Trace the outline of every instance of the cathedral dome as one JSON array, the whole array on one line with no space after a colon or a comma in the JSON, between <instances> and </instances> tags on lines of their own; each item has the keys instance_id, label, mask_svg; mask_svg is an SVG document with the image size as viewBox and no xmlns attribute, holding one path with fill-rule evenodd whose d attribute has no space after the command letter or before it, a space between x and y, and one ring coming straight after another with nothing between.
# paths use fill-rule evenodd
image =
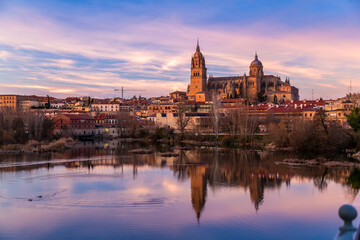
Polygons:
<instances>
[{"instance_id":1,"label":"cathedral dome","mask_svg":"<svg viewBox=\"0 0 360 240\"><path fill-rule=\"evenodd\" d=\"M260 62L258 59L258 58L257 54L255 54L255 58L252 62L250 66L262 66L261 60Z\"/></svg>"}]
</instances>

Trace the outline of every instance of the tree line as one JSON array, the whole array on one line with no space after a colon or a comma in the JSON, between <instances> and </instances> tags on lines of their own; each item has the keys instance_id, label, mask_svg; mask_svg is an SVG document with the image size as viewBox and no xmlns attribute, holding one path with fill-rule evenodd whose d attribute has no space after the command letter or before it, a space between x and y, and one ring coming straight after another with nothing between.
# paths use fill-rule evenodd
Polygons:
<instances>
[{"instance_id":1,"label":"tree line","mask_svg":"<svg viewBox=\"0 0 360 240\"><path fill-rule=\"evenodd\" d=\"M285 148L288 147L305 152L317 153L322 152L339 152L351 149L356 148L359 140L358 135L353 129L342 126L339 122L329 120L324 110L319 110L315 115L313 120L306 120L299 118L291 118L283 119L276 123L274 122L269 124L269 137L271 141L279 147Z\"/></svg>"},{"instance_id":2,"label":"tree line","mask_svg":"<svg viewBox=\"0 0 360 240\"><path fill-rule=\"evenodd\" d=\"M20 113L11 111L0 111L0 145L9 144L23 144L30 140L34 140L39 141L48 140L52 138L52 129L53 127L51 119L46 118L43 114L30 112L25 112Z\"/></svg>"}]
</instances>

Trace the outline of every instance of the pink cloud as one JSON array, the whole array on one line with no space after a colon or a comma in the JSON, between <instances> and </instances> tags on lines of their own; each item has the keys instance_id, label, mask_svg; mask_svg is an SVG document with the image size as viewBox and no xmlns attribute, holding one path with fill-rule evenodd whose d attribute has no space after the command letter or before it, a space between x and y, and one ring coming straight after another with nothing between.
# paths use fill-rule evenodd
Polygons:
<instances>
[{"instance_id":1,"label":"pink cloud","mask_svg":"<svg viewBox=\"0 0 360 240\"><path fill-rule=\"evenodd\" d=\"M135 80L131 78L123 78L114 73L118 70L136 74L141 73L154 79L142 79L142 85L150 88L146 95L154 94L163 95L173 90L185 90L186 86L189 81L189 71L190 59L195 47L195 37L200 35L200 44L208 65L208 72L217 75L246 73L256 49L263 64L265 72L291 78L294 85L300 87L300 93L302 97L309 97L309 93L301 87L317 89L319 95L332 93L335 97L343 96L346 92L345 88L336 92L336 83L346 74L359 75L360 71L358 67L360 63L359 35L352 32L352 38L341 37L349 33L352 29L335 29L331 32L319 29L301 30L294 30L290 32L277 32L275 28L272 34L262 32L266 25L255 24L232 29L220 27L194 27L188 26L176 20L165 21L161 19L145 22L131 22L127 25L115 23L110 29L88 31L68 26L34 12L16 12L20 15L0 17L0 29L7 29L0 36L0 44L8 45L18 49L32 49L59 54L76 54L95 59L113 59L120 60L125 62L106 69L106 66L100 73L93 69L75 67L72 59L49 62L46 66L56 66L64 68L71 68L72 74L77 78L71 78L67 72L63 72L51 70L40 72L39 76L45 76L60 80L65 83L85 83L105 87L109 87L108 94L112 94L110 88L114 86L124 85L133 89ZM159 48L148 48L145 43L156 43ZM67 84L66 88L73 88L74 94L79 90ZM294 60L305 57L307 61ZM173 81L175 71L177 80ZM22 60L30 62L31 58ZM47 85L46 80L40 84ZM88 93L96 92L95 88ZM159 77L163 80L154 80ZM326 80L328 84L321 83Z\"/></svg>"}]
</instances>

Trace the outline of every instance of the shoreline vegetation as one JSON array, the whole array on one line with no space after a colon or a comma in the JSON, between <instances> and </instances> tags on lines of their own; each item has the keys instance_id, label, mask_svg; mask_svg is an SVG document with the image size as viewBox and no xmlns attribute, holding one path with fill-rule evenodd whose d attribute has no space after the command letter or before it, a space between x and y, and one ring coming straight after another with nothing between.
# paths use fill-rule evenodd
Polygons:
<instances>
[{"instance_id":1,"label":"shoreline vegetation","mask_svg":"<svg viewBox=\"0 0 360 240\"><path fill-rule=\"evenodd\" d=\"M42 141L30 140L24 144L11 144L0 146L0 154L5 155L35 153L58 152L70 150L75 146L75 144L80 142L80 140L69 137L65 137L56 139L49 141ZM288 158L274 163L278 165L302 166L317 167L315 166L333 167L360 167L360 152L348 151L347 154L347 160L333 160L334 153L326 157L323 154L317 153L315 158L308 159L298 158ZM240 148L244 147L243 145L235 142L232 143L230 147L224 144L227 136L219 136L218 141L210 141L182 140L181 142L167 141L164 138L159 140L154 143L153 139L147 138L117 138L117 140L130 143L139 142L146 143L150 145L163 144L173 145L173 150L190 150L194 147L220 147L220 149L225 149ZM278 147L275 143L266 144L262 142L259 142L256 148L251 149L255 151L274 152L291 152L304 153L291 147ZM145 147L130 150L129 153L136 154L152 154L155 152L153 148ZM160 153L162 157L176 157L180 155L173 151ZM102 139L99 141L106 140L107 139Z\"/></svg>"},{"instance_id":2,"label":"shoreline vegetation","mask_svg":"<svg viewBox=\"0 0 360 240\"><path fill-rule=\"evenodd\" d=\"M31 140L29 141L25 144L10 144L4 145L0 147L0 154L16 154L31 153L35 153L52 152L65 151L71 149L78 141L70 137L66 137L68 138L63 138L57 139L50 141L41 141Z\"/></svg>"},{"instance_id":3,"label":"shoreline vegetation","mask_svg":"<svg viewBox=\"0 0 360 240\"><path fill-rule=\"evenodd\" d=\"M206 147L217 146L228 148L245 148L263 151L279 151L305 153L320 156L325 156L329 159L336 154L345 154L350 158L360 160L360 113L359 108L354 108L348 118L348 126L329 120L323 110L319 110L311 121L299 118L271 118L261 119L250 115L245 111L235 111L220 119L213 116L213 121L208 130L188 128L190 118L179 108L178 115L184 117L178 119L177 129L146 124L142 125L140 121L119 115L117 127L120 133L119 140L130 142L139 141L149 144L167 144L173 146L202 146ZM64 151L70 149L80 140L67 136L56 136L52 135L53 126L52 121L43 115L30 112L19 114L12 112L0 112L0 154L11 154L37 152ZM284 161L284 164L320 165L332 160L324 161L320 160L312 161L311 159L298 161L294 160ZM84 140L98 141L109 139L105 137L95 137ZM145 151L133 149L135 154L140 154ZM267 131L261 133L260 126L266 127ZM329 166L336 163L326 163Z\"/></svg>"}]
</instances>

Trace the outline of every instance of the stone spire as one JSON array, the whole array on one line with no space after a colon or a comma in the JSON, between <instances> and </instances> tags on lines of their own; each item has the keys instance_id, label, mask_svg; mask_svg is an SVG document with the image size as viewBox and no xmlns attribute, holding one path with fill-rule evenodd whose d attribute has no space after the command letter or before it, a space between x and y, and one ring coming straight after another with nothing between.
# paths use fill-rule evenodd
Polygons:
<instances>
[{"instance_id":1,"label":"stone spire","mask_svg":"<svg viewBox=\"0 0 360 240\"><path fill-rule=\"evenodd\" d=\"M196 93L201 92L205 92L207 87L207 70L205 64L205 59L200 50L199 43L199 39L197 39L196 51L193 56L191 62L191 70L190 87L188 92L188 96L195 96Z\"/></svg>"}]
</instances>

